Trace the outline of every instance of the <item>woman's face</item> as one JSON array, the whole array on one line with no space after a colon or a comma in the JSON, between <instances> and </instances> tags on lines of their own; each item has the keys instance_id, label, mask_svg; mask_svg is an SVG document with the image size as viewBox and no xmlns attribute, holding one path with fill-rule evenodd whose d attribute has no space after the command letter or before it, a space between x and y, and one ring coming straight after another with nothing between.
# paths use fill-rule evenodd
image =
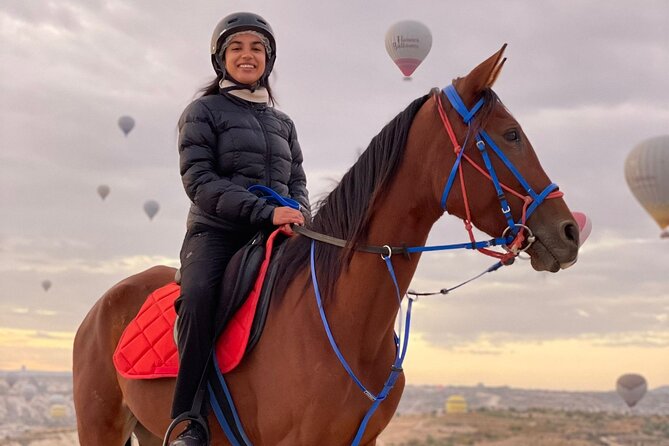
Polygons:
<instances>
[{"instance_id":1,"label":"woman's face","mask_svg":"<svg viewBox=\"0 0 669 446\"><path fill-rule=\"evenodd\" d=\"M241 83L251 85L256 84L264 72L266 63L266 51L261 39L253 34L241 34L234 37L234 39L225 50L225 70L232 78Z\"/></svg>"}]
</instances>

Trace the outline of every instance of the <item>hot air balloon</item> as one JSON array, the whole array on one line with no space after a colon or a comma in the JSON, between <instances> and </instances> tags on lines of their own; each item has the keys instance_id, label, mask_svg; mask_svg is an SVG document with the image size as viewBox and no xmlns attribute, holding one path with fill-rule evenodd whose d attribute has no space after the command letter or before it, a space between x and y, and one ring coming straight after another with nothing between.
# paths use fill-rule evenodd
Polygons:
<instances>
[{"instance_id":1,"label":"hot air balloon","mask_svg":"<svg viewBox=\"0 0 669 446\"><path fill-rule=\"evenodd\" d=\"M35 386L31 384L28 384L24 386L22 390L22 394L24 398L27 402L29 402L34 398L37 393L37 390Z\"/></svg>"},{"instance_id":2,"label":"hot air balloon","mask_svg":"<svg viewBox=\"0 0 669 446\"><path fill-rule=\"evenodd\" d=\"M121 129L126 137L129 133L134 127L135 126L135 122L133 118L129 116L121 116L118 120L118 124Z\"/></svg>"},{"instance_id":3,"label":"hot air balloon","mask_svg":"<svg viewBox=\"0 0 669 446\"><path fill-rule=\"evenodd\" d=\"M41 285L44 290L44 291L48 291L51 287L52 286L52 282L49 280L43 280L41 284Z\"/></svg>"},{"instance_id":4,"label":"hot air balloon","mask_svg":"<svg viewBox=\"0 0 669 446\"><path fill-rule=\"evenodd\" d=\"M5 378L5 379L10 388L14 386L14 384L18 381L19 377L17 373L13 372L9 372Z\"/></svg>"},{"instance_id":5,"label":"hot air balloon","mask_svg":"<svg viewBox=\"0 0 669 446\"><path fill-rule=\"evenodd\" d=\"M67 417L68 413L68 409L66 405L62 404L52 404L49 408L49 416L54 419L61 419Z\"/></svg>"},{"instance_id":6,"label":"hot air balloon","mask_svg":"<svg viewBox=\"0 0 669 446\"><path fill-rule=\"evenodd\" d=\"M464 397L460 395L452 395L446 400L445 405L445 409L446 413L450 414L457 413L466 413L468 409L467 403Z\"/></svg>"},{"instance_id":7,"label":"hot air balloon","mask_svg":"<svg viewBox=\"0 0 669 446\"><path fill-rule=\"evenodd\" d=\"M629 187L635 197L656 222L662 230L661 237L669 237L669 186L669 135L663 135L643 141L634 147L627 157L625 164L625 176Z\"/></svg>"},{"instance_id":8,"label":"hot air balloon","mask_svg":"<svg viewBox=\"0 0 669 446\"><path fill-rule=\"evenodd\" d=\"M405 20L394 24L387 31L385 40L386 50L393 61L408 80L417 67L421 64L430 51L432 43L432 38L430 30L421 22L410 20Z\"/></svg>"},{"instance_id":9,"label":"hot air balloon","mask_svg":"<svg viewBox=\"0 0 669 446\"><path fill-rule=\"evenodd\" d=\"M644 377L638 374L624 374L617 379L616 388L618 394L630 408L634 407L643 397L645 395L647 388L647 383Z\"/></svg>"},{"instance_id":10,"label":"hot air balloon","mask_svg":"<svg viewBox=\"0 0 669 446\"><path fill-rule=\"evenodd\" d=\"M590 234L592 229L592 225L591 220L585 213L574 211L572 214L577 223L579 227L579 247L583 245L583 244Z\"/></svg>"},{"instance_id":11,"label":"hot air balloon","mask_svg":"<svg viewBox=\"0 0 669 446\"><path fill-rule=\"evenodd\" d=\"M97 187L97 192L98 194L104 201L110 192L110 188L108 185L102 184Z\"/></svg>"},{"instance_id":12,"label":"hot air balloon","mask_svg":"<svg viewBox=\"0 0 669 446\"><path fill-rule=\"evenodd\" d=\"M149 200L145 202L143 207L145 212L149 218L151 221L155 215L156 215L160 208L159 204L157 201L153 200Z\"/></svg>"}]
</instances>

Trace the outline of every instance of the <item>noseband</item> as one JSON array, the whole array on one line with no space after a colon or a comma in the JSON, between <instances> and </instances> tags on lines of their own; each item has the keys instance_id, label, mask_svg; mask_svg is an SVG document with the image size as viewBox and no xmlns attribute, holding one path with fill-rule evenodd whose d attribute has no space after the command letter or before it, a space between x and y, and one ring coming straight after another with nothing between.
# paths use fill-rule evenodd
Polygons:
<instances>
[{"instance_id":1,"label":"noseband","mask_svg":"<svg viewBox=\"0 0 669 446\"><path fill-rule=\"evenodd\" d=\"M539 205L546 199L562 197L563 193L558 190L558 186L554 183L550 183L542 192L537 193L490 137L486 131L481 128L475 131L476 146L481 154L485 165L485 170L469 157L465 152L469 138L472 132L471 122L484 103L484 98L479 99L470 111L466 107L453 85L449 85L442 90L455 110L459 113L467 127L467 132L464 143L460 145L442 105L441 94L437 94L438 112L456 153L456 159L451 170L441 197L441 208L447 212L446 203L457 174L459 176L466 216L463 221L471 242L476 243L472 228L472 220L462 169L463 157L468 163L492 182L495 189L502 213L506 219L507 225L502 234L502 238L510 240L503 246L507 254L497 252L484 248L477 248L478 252L507 261L528 249L536 239L526 222ZM528 195L524 195L501 183L493 166L488 151L488 147L492 150L519 182ZM521 216L518 222L514 221L505 191L520 198L524 203Z\"/></svg>"}]
</instances>

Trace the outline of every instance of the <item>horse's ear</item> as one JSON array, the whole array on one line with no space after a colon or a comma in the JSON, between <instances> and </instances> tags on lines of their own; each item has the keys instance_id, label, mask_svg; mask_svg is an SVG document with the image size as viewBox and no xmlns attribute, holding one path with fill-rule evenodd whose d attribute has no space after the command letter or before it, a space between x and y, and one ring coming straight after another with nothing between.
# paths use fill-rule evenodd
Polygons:
<instances>
[{"instance_id":1,"label":"horse's ear","mask_svg":"<svg viewBox=\"0 0 669 446\"><path fill-rule=\"evenodd\" d=\"M504 58L495 66L495 68L489 79L488 79L486 87L491 88L499 75L505 62L508 59Z\"/></svg>"},{"instance_id":2,"label":"horse's ear","mask_svg":"<svg viewBox=\"0 0 669 446\"><path fill-rule=\"evenodd\" d=\"M471 98L477 98L484 89L492 87L499 74L506 59L502 57L507 44L504 44L501 49L476 67L466 76L460 81L462 82L460 90L461 95Z\"/></svg>"}]
</instances>

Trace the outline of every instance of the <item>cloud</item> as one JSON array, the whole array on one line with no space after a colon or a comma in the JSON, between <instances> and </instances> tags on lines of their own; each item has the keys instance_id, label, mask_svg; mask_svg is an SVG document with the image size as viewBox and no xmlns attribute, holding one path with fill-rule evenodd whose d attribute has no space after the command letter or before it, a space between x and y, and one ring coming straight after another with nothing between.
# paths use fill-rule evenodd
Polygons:
<instances>
[{"instance_id":1,"label":"cloud","mask_svg":"<svg viewBox=\"0 0 669 446\"><path fill-rule=\"evenodd\" d=\"M80 30L82 26L80 17L77 10L70 4L66 2L54 2L52 1L40 3L32 2L25 2L18 0L7 0L3 5L3 15L5 20L11 20L19 24L36 28L50 28L57 30L75 32ZM87 2L90 4L96 2Z\"/></svg>"},{"instance_id":2,"label":"cloud","mask_svg":"<svg viewBox=\"0 0 669 446\"><path fill-rule=\"evenodd\" d=\"M537 273L522 263L500 269L446 295L419 299L415 307L412 325L414 330L425 334L425 339L439 346L458 345L478 338L481 333L504 333L508 339L545 339L587 335L612 336L618 333L647 332L669 333L666 317L669 285L666 278L665 265L669 264L669 255L661 244L647 240L626 239L609 235L587 241L592 245L580 255L577 264L570 269L555 274ZM473 253L424 254L411 287L418 291L431 291L454 285L485 269L488 263ZM448 265L458 265L456 270Z\"/></svg>"},{"instance_id":3,"label":"cloud","mask_svg":"<svg viewBox=\"0 0 669 446\"><path fill-rule=\"evenodd\" d=\"M669 93L666 87L669 4L662 0L646 1L643 8L621 1L603 7L597 2L514 0L496 3L474 0L455 7L445 2L329 2L317 11L305 0L288 2L256 2L253 7L272 22L279 44L274 83L280 107L296 121L313 201L331 189L377 132L413 99L462 76L508 41L508 62L494 88L525 130L551 179L559 185L570 208L587 212L593 221L593 231L575 266L556 275L535 272L523 261L484 277L446 296L420 299L416 305L414 330L434 345L466 349L481 356L498 354L501 343L594 336L616 345L665 345L669 310L668 250L657 238L658 228L628 191L623 174L625 156L641 139L667 132ZM0 46L0 131L4 137L0 158L0 206L5 212L0 222L0 326L43 332L73 331L99 296L121 279L155 264L176 265L189 204L180 182L176 146L176 120L197 89L212 77L208 49L210 34L217 21L230 11L248 9L247 2L199 3L113 0L38 2L6 0L0 13L0 37L8 44ZM425 22L433 31L433 50L410 82L404 81L382 46L388 25L408 16ZM424 254L411 287L419 291L450 287L478 274L494 262L469 252ZM446 216L433 227L430 243L460 242L466 239L461 222ZM138 125L126 139L117 127L117 118L125 113L134 116ZM141 207L148 198L160 201L161 211L150 223ZM111 194L102 202L95 192L98 184L110 184ZM46 294L39 284L48 277L54 284Z\"/></svg>"},{"instance_id":4,"label":"cloud","mask_svg":"<svg viewBox=\"0 0 669 446\"><path fill-rule=\"evenodd\" d=\"M665 349L669 347L669 332L654 332L638 332L611 334L604 338L599 338L592 344L598 346L613 347L617 348L622 347L631 347L652 348Z\"/></svg>"}]
</instances>

